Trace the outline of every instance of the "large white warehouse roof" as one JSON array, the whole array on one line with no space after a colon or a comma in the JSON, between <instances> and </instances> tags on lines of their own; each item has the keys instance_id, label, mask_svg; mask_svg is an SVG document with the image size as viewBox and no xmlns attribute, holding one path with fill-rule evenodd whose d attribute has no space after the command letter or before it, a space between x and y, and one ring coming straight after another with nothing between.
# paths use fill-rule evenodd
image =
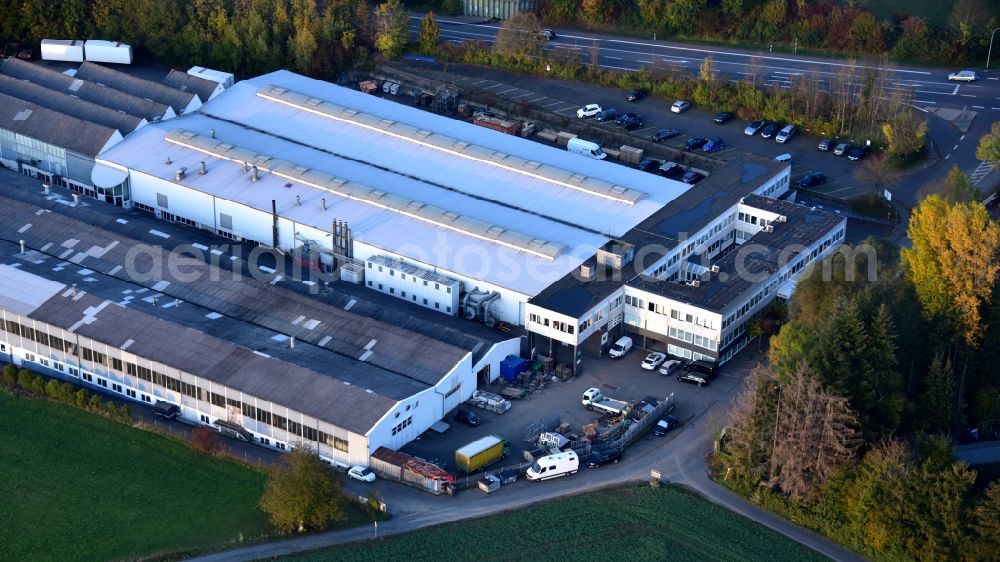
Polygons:
<instances>
[{"instance_id":1,"label":"large white warehouse roof","mask_svg":"<svg viewBox=\"0 0 1000 562\"><path fill-rule=\"evenodd\" d=\"M581 264L611 237L619 237L690 187L608 162L597 162L553 148L287 72L280 71L239 83L204 106L197 114L143 128L101 159L268 212L276 199L280 216L326 231L334 219L348 222L357 241L448 271L465 274L531 296ZM191 173L176 181L175 172L185 166ZM195 173L202 160L208 164L208 174ZM256 164L258 180L247 170Z\"/></svg>"}]
</instances>

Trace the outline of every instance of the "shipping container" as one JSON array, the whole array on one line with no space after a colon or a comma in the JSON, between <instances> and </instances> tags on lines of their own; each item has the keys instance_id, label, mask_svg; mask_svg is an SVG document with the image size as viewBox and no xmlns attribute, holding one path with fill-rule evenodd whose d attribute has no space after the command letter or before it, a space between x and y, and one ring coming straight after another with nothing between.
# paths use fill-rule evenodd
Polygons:
<instances>
[{"instance_id":1,"label":"shipping container","mask_svg":"<svg viewBox=\"0 0 1000 562\"><path fill-rule=\"evenodd\" d=\"M84 45L85 59L91 62L102 63L131 64L133 60L133 53L130 45L118 42L99 40L87 40Z\"/></svg>"},{"instance_id":2,"label":"shipping container","mask_svg":"<svg viewBox=\"0 0 1000 562\"><path fill-rule=\"evenodd\" d=\"M53 61L76 62L84 62L84 41L80 40L67 40L43 39L41 42L41 56L42 60Z\"/></svg>"},{"instance_id":3,"label":"shipping container","mask_svg":"<svg viewBox=\"0 0 1000 562\"><path fill-rule=\"evenodd\" d=\"M501 437L496 435L491 435L472 442L457 450L455 454L456 465L461 470L467 473L473 473L504 457L509 450L509 443Z\"/></svg>"}]
</instances>

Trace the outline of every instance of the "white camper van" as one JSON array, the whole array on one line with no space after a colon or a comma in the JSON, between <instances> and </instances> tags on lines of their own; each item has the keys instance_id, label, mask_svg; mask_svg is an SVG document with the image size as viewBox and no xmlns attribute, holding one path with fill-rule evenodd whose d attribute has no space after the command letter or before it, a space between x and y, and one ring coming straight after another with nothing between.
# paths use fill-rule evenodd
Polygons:
<instances>
[{"instance_id":1,"label":"white camper van","mask_svg":"<svg viewBox=\"0 0 1000 562\"><path fill-rule=\"evenodd\" d=\"M591 158L601 160L605 159L607 155L598 144L575 137L568 141L567 146L567 150L570 152L582 155Z\"/></svg>"},{"instance_id":2,"label":"white camper van","mask_svg":"<svg viewBox=\"0 0 1000 562\"><path fill-rule=\"evenodd\" d=\"M579 466L579 459L577 455L573 450L539 458L527 471L526 475L529 480L540 481L567 475L575 474L578 470Z\"/></svg>"}]
</instances>

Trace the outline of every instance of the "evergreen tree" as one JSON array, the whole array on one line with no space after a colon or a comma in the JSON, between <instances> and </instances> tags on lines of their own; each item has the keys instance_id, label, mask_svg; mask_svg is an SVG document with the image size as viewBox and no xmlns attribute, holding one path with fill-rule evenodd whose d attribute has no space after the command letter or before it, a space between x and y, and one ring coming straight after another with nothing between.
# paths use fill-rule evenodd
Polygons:
<instances>
[{"instance_id":1,"label":"evergreen tree","mask_svg":"<svg viewBox=\"0 0 1000 562\"><path fill-rule=\"evenodd\" d=\"M921 407L919 412L921 421L920 425L922 429L929 432L938 431L950 432L956 426L956 393L953 369L950 360L942 361L942 357L938 354L934 359L929 367L925 381L925 387L921 400Z\"/></svg>"},{"instance_id":2,"label":"evergreen tree","mask_svg":"<svg viewBox=\"0 0 1000 562\"><path fill-rule=\"evenodd\" d=\"M422 51L426 54L431 55L435 54L440 40L440 29L433 11L427 13L421 21L420 36L420 42Z\"/></svg>"},{"instance_id":3,"label":"evergreen tree","mask_svg":"<svg viewBox=\"0 0 1000 562\"><path fill-rule=\"evenodd\" d=\"M378 6L376 14L376 24L375 47L386 59L393 59L399 56L405 48L408 37L408 23L409 17L400 0L387 0Z\"/></svg>"},{"instance_id":4,"label":"evergreen tree","mask_svg":"<svg viewBox=\"0 0 1000 562\"><path fill-rule=\"evenodd\" d=\"M894 431L899 428L905 406L903 391L902 378L896 370L896 340L894 322L886 304L880 304L868 330L868 348L864 351L869 367L859 380L856 400L852 405L861 412L863 422L869 435L880 436Z\"/></svg>"},{"instance_id":5,"label":"evergreen tree","mask_svg":"<svg viewBox=\"0 0 1000 562\"><path fill-rule=\"evenodd\" d=\"M310 74L322 74L322 70L328 72L328 64L325 58L320 62L315 58L317 52L320 29L320 21L317 14L315 0L293 0L292 7L293 34L289 40L289 53L292 69L299 73Z\"/></svg>"},{"instance_id":6,"label":"evergreen tree","mask_svg":"<svg viewBox=\"0 0 1000 562\"><path fill-rule=\"evenodd\" d=\"M993 481L986 490L984 499L974 508L971 526L975 536L969 540L966 550L965 560L978 561L997 560L1000 556L1000 481Z\"/></svg>"}]
</instances>

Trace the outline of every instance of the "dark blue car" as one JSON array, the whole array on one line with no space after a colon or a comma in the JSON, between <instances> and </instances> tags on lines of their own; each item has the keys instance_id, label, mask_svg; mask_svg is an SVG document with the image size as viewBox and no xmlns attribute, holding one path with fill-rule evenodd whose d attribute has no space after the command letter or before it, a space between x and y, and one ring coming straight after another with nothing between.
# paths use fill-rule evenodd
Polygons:
<instances>
[{"instance_id":1,"label":"dark blue car","mask_svg":"<svg viewBox=\"0 0 1000 562\"><path fill-rule=\"evenodd\" d=\"M725 143L720 137L714 137L710 139L703 145L702 150L705 152L714 152L725 148Z\"/></svg>"}]
</instances>

